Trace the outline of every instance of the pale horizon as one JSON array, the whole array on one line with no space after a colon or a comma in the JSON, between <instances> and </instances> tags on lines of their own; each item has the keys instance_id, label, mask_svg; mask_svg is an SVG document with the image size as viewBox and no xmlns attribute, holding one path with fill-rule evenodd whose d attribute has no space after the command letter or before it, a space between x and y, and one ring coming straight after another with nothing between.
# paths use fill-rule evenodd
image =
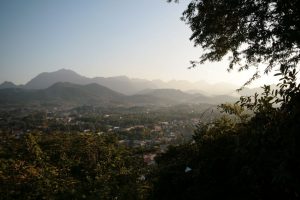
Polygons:
<instances>
[{"instance_id":1,"label":"pale horizon","mask_svg":"<svg viewBox=\"0 0 300 200\"><path fill-rule=\"evenodd\" d=\"M188 26L180 20L181 14L187 6L186 2L181 2L177 4L159 0L148 1L144 0L131 0L124 2L99 1L67 0L60 1L56 0L37 1L31 0L25 2L20 0L12 1L4 1L0 2L0 24L1 28L0 37L0 82L9 81L19 84L24 84L40 73L56 71L63 68L72 70L85 77L104 77L123 76L151 80L159 79L164 81L177 80L184 80L192 82L205 81L212 84L221 82L225 82L241 86L253 75L250 70L240 73L235 70L229 73L227 71L228 61L224 60L220 62L206 63L194 69L188 69L191 60L197 60L201 55L201 48L193 46L193 42L189 40L191 32ZM269 84L277 81L270 75L265 78L256 81L249 87L256 87L264 83Z\"/></svg>"},{"instance_id":2,"label":"pale horizon","mask_svg":"<svg viewBox=\"0 0 300 200\"><path fill-rule=\"evenodd\" d=\"M116 77L120 77L124 76L128 78L133 80L135 79L139 79L143 80L152 81L159 80L165 82L165 83L173 81L187 81L190 83L204 82L211 85L224 83L229 84L231 84L237 87L243 86L241 85L227 81L228 82L224 81L220 80L221 81L211 82L203 79L201 80L193 80L175 79L165 79L153 78L133 77L126 75L123 74L107 76L95 75L94 76L84 75L70 68L61 68L53 71L49 71L41 72L30 78L24 82L21 82L21 83L10 80L5 80L0 82L0 84L4 83L5 82L11 82L17 85L24 85L40 74L45 73L50 73L55 72L61 70L70 70L76 73L81 76L88 78L95 78L100 77L107 78ZM246 87L250 88L253 88L260 87L260 85L254 83ZM256 82L260 81L262 80L256 80ZM273 84L271 81L270 84ZM192 70L194 69L189 69Z\"/></svg>"}]
</instances>

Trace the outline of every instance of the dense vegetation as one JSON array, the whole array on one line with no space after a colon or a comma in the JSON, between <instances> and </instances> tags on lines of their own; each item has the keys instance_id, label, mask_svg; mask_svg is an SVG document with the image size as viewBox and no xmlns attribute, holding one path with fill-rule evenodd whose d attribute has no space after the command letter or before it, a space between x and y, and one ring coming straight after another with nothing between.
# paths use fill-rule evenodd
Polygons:
<instances>
[{"instance_id":1,"label":"dense vegetation","mask_svg":"<svg viewBox=\"0 0 300 200\"><path fill-rule=\"evenodd\" d=\"M190 39L193 41L195 46L199 46L203 48L203 53L198 61L191 61L192 67L207 61L220 61L225 57L229 58L230 62L228 70L237 67L239 71L250 69L255 69L253 77L244 85L250 84L255 79L260 77L261 67L266 74L275 69L280 68L284 69L296 67L300 58L300 41L299 37L300 27L300 0L232 0L228 1L224 0L191 0L187 8L183 13L182 19L189 25L192 32ZM174 1L181 1L179 0L168 0L169 2Z\"/></svg>"},{"instance_id":2,"label":"dense vegetation","mask_svg":"<svg viewBox=\"0 0 300 200\"><path fill-rule=\"evenodd\" d=\"M299 135L300 121L300 86L297 82L297 75L296 70L299 60L299 1L275 1L271 0L255 1L242 0L238 1L224 1L192 0L183 14L183 18L190 26L192 33L191 40L205 49L199 62L192 62L192 66L207 61L219 61L229 54L231 55L230 70L236 65L242 70L252 67L257 70L255 74L246 84L259 77L259 66L266 65L265 72L269 72L275 67L280 71L276 76L281 76L280 82L277 89L271 91L270 86L264 86L263 94L256 94L252 97L241 97L240 101L233 105L221 105L220 107L225 113L224 117L207 124L200 124L195 132L193 143L170 148L168 152L157 158L157 168L153 175L154 186L152 195L154 199L291 199L300 199L300 139Z\"/></svg>"},{"instance_id":3,"label":"dense vegetation","mask_svg":"<svg viewBox=\"0 0 300 200\"><path fill-rule=\"evenodd\" d=\"M100 199L142 199L145 189L141 177L144 164L141 154L130 150L119 144L114 136L110 135L72 134L27 134L20 138L15 137L10 134L1 134L0 164L0 169L1 199Z\"/></svg>"},{"instance_id":4,"label":"dense vegetation","mask_svg":"<svg viewBox=\"0 0 300 200\"><path fill-rule=\"evenodd\" d=\"M125 147L118 142L118 138L114 134L62 133L32 133L19 136L1 133L0 167L1 199L110 199L114 198L123 199L214 199L218 198L235 199L269 199L273 198L288 199L298 199L300 194L300 138L298 133L300 126L300 85L296 83L296 70L286 70L281 73L283 79L277 90L271 91L269 86L265 86L263 94L250 97L244 97L236 104L224 104L219 107L225 113L222 117L210 123L203 123L199 125L194 134L194 141L187 143L170 147L168 151L157 156L155 166L148 166L144 163L143 158L144 153L142 149Z\"/></svg>"},{"instance_id":5,"label":"dense vegetation","mask_svg":"<svg viewBox=\"0 0 300 200\"><path fill-rule=\"evenodd\" d=\"M248 98L242 97L240 103L233 105L221 105L222 110L227 114L212 123L206 124L200 124L194 135L195 143L183 145L172 148L166 153L157 158L157 170L154 175L154 199L216 199L220 198L231 199L298 199L300 194L300 138L299 134L300 122L300 85L295 85L295 71L285 71L283 83L279 85L280 89L271 91L269 86L264 87L264 93L260 96L256 95ZM184 171L188 167L191 171Z\"/></svg>"},{"instance_id":6,"label":"dense vegetation","mask_svg":"<svg viewBox=\"0 0 300 200\"><path fill-rule=\"evenodd\" d=\"M129 149L119 144L117 139L112 135L80 134L42 134L36 133L26 134L20 137L4 133L1 134L0 169L1 199L172 199L300 199L300 86L297 82L296 70L299 59L299 0L226 1L192 0L184 14L184 18L191 27L193 34L191 38L195 41L195 45L201 45L208 52L203 55L200 62L208 60L220 60L228 53L233 53L230 68L242 62L240 70L247 69L250 65L259 69L257 65L263 62L267 64L266 72L277 66L280 70L281 81L276 90L271 90L269 86L264 86L264 92L250 97L242 97L235 105L224 104L219 107L225 113L222 117L209 123L200 123L195 131L193 142L170 147L168 151L159 155L156 159L156 166L146 167L142 159L143 152L138 149Z\"/></svg>"}]
</instances>

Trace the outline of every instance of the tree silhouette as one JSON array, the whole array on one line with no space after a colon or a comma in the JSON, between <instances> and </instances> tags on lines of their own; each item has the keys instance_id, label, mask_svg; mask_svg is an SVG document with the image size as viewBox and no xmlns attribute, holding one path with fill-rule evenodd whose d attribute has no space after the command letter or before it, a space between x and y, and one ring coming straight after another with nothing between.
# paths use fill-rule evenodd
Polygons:
<instances>
[{"instance_id":1,"label":"tree silhouette","mask_svg":"<svg viewBox=\"0 0 300 200\"><path fill-rule=\"evenodd\" d=\"M260 64L264 64L264 72L269 73L274 67L282 69L296 68L300 57L300 1L298 0L192 0L188 5L187 9L183 13L182 19L190 26L192 33L190 40L194 41L194 45L203 47L204 51L199 61L191 61L192 67L207 61L219 61L227 55L230 55L230 62L228 70L230 70L237 66L239 71L254 67L257 70L253 76L245 85L249 84L253 80L259 77L260 69ZM175 0L168 0L169 3Z\"/></svg>"},{"instance_id":2,"label":"tree silhouette","mask_svg":"<svg viewBox=\"0 0 300 200\"><path fill-rule=\"evenodd\" d=\"M299 8L299 0L292 1L253 0L192 0L183 14L183 18L190 26L193 32L191 39L198 45L202 46L206 50L198 62L192 62L193 66L206 61L218 61L228 54L232 54L229 70L238 65L240 70L256 67L257 71L252 80L258 77L260 63L266 63L265 73L269 73L276 65L281 70L276 75L281 77L278 88L272 91L270 86L263 86L263 93L248 97L241 97L239 102L233 105L224 104L219 107L225 115L209 123L200 123L194 133L194 141L184 145L180 145L170 149L156 158L157 164L156 173L153 174L153 199L299 199L300 195L300 139L299 135L300 123L300 86L297 82L297 74L296 69L299 59ZM187 173L184 169L188 167L192 170Z\"/></svg>"}]
</instances>

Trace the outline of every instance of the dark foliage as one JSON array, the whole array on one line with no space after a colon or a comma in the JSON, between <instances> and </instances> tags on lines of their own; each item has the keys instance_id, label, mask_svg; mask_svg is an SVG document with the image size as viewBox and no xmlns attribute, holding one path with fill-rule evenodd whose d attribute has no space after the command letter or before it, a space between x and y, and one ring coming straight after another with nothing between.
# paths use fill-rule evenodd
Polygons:
<instances>
[{"instance_id":1,"label":"dark foliage","mask_svg":"<svg viewBox=\"0 0 300 200\"><path fill-rule=\"evenodd\" d=\"M143 161L140 155L131 150L119 145L114 136L106 135L101 136L88 134L54 134L29 134L22 137L18 138L10 134L1 134L0 163L0 199L140 199L144 198L144 185L139 179L142 173L143 165Z\"/></svg>"},{"instance_id":2,"label":"dark foliage","mask_svg":"<svg viewBox=\"0 0 300 200\"><path fill-rule=\"evenodd\" d=\"M236 65L240 66L239 70L255 67L257 71L247 84L259 76L259 65L266 64L265 72L267 73L277 65L281 72L275 75L282 76L278 85L278 89L271 91L270 86L263 86L264 92L250 97L243 97L234 105L223 105L219 106L226 115L211 123L199 124L194 136L194 143L179 146L171 149L166 153L157 158L157 170L153 177L153 199L300 199L300 138L299 134L300 124L300 86L297 82L296 69L299 60L300 0L263 0L259 1L237 0L228 1L222 0L192 0L183 14L183 18L190 26L193 33L190 39L206 50L198 62L192 62L192 66L207 61L219 61L230 52L232 55L229 70Z\"/></svg>"},{"instance_id":3,"label":"dark foliage","mask_svg":"<svg viewBox=\"0 0 300 200\"><path fill-rule=\"evenodd\" d=\"M198 63L202 63L206 61L219 61L226 55L230 55L230 64L228 70L232 69L235 65L239 66L239 71L250 68L255 68L256 72L252 78L245 84L249 84L254 79L259 77L259 65L265 64L264 72L268 73L276 66L283 69L295 67L299 63L300 53L300 0L192 0L183 14L182 19L190 26L192 33L190 39L194 41L195 46L200 45L206 52L201 56L200 61L191 61L194 68Z\"/></svg>"},{"instance_id":4,"label":"dark foliage","mask_svg":"<svg viewBox=\"0 0 300 200\"><path fill-rule=\"evenodd\" d=\"M177 147L170 150L157 159L157 174L153 176L154 183L154 199L275 199L300 199L300 138L299 134L300 124L300 86L295 83L295 71L286 70L283 74L283 81L278 90L271 91L269 86L264 87L264 92L261 96L257 95L248 98L242 97L240 102L234 105L222 105L221 107L227 114L218 120L208 124L200 124L194 135L195 143ZM184 170L189 166L192 170L188 172Z\"/></svg>"}]
</instances>

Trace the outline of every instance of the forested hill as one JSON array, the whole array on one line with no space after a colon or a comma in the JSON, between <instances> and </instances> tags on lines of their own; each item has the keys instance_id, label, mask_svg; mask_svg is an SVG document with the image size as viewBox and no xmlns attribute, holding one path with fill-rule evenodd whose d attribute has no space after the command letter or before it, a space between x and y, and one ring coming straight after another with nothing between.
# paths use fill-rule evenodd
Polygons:
<instances>
[{"instance_id":1,"label":"forested hill","mask_svg":"<svg viewBox=\"0 0 300 200\"><path fill-rule=\"evenodd\" d=\"M150 80L138 78L130 78L126 76L102 77L98 77L90 78L83 76L79 74L74 71L67 69L62 69L52 72L43 72L34 77L30 80L24 85L15 85L14 83L6 81L0 84L0 89L9 88L39 89L45 89L51 86L56 83L61 82L67 82L79 85L85 85L95 83L106 87L117 92L122 93L127 95L131 95L139 93L144 90L151 89L177 89L181 90L185 92L194 93L201 93L207 95L216 95L233 94L239 86L224 82L222 83L210 84L204 81L191 82L184 80L173 80L169 81L155 80Z\"/></svg>"},{"instance_id":2,"label":"forested hill","mask_svg":"<svg viewBox=\"0 0 300 200\"><path fill-rule=\"evenodd\" d=\"M150 90L142 94L132 95L124 95L108 88L95 83L86 85L80 85L79 84L66 83L56 83L48 88L46 89L34 90L30 89L12 88L0 89L0 101L1 105L9 105L44 104L71 105L75 106L86 105L119 106L121 105L125 106L148 105L174 105L184 103L190 104L205 103L215 104L226 101L229 102L234 102L236 99L230 96L207 96L199 94L191 94L183 92L179 90L171 89L164 89Z\"/></svg>"}]
</instances>

